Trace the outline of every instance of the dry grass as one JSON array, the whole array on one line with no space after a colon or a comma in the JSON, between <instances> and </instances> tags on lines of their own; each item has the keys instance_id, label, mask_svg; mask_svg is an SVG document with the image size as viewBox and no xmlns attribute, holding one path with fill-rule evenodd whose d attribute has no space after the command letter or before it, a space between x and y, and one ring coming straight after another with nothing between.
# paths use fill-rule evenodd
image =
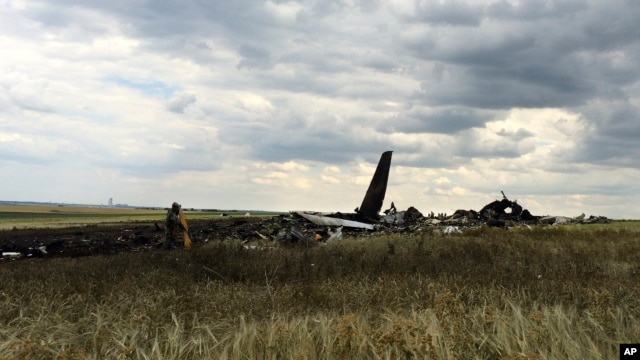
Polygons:
<instances>
[{"instance_id":1,"label":"dry grass","mask_svg":"<svg viewBox=\"0 0 640 360\"><path fill-rule=\"evenodd\" d=\"M453 236L430 234L349 239L337 244L309 249L285 249L249 251L232 242L213 244L190 251L156 252L89 258L3 263L0 269L0 359L28 358L33 359L329 359L341 358L366 359L432 358L443 359L617 359L618 343L640 341L640 290L635 282L640 271L638 231L586 227L578 231L559 228L508 231L484 229Z\"/></svg>"}]
</instances>

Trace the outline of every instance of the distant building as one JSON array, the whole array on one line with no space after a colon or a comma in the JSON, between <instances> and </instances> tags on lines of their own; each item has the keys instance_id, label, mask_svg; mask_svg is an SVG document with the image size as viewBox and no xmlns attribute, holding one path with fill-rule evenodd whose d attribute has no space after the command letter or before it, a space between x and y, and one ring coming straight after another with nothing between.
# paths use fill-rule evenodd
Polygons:
<instances>
[{"instance_id":1,"label":"distant building","mask_svg":"<svg viewBox=\"0 0 640 360\"><path fill-rule=\"evenodd\" d=\"M111 207L113 207L113 198L109 198L108 202L108 206Z\"/></svg>"}]
</instances>

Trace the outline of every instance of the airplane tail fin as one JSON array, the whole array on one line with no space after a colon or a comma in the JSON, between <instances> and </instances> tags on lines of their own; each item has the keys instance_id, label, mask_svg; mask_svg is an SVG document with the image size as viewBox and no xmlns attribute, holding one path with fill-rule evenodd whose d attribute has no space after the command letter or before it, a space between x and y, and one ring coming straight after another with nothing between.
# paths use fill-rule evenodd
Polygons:
<instances>
[{"instance_id":1,"label":"airplane tail fin","mask_svg":"<svg viewBox=\"0 0 640 360\"><path fill-rule=\"evenodd\" d=\"M377 219L379 213L382 207L386 191L391 162L392 151L386 151L381 156L374 174L362 203L357 213L357 217L364 220L370 220Z\"/></svg>"}]
</instances>

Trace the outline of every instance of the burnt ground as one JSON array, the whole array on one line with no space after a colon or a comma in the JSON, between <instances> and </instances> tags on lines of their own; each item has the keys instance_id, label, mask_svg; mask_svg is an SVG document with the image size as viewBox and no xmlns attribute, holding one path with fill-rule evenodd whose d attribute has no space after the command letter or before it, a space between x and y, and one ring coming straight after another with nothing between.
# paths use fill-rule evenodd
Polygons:
<instances>
[{"instance_id":1,"label":"burnt ground","mask_svg":"<svg viewBox=\"0 0 640 360\"><path fill-rule=\"evenodd\" d=\"M137 222L110 224L99 224L62 228L22 229L0 230L0 263L13 260L24 260L36 258L75 257L98 255L111 255L124 252L139 252L163 248L165 230L163 221L155 222ZM241 241L246 247L259 246L314 246L320 242L328 240L334 232L325 226L316 226L298 216L282 215L271 217L223 217L206 220L188 220L189 232L192 242L192 247L196 248L210 242L233 240ZM346 235L357 235L372 233L368 230L343 228L340 233ZM179 231L176 236L179 242L175 248L182 248L182 235Z\"/></svg>"},{"instance_id":2,"label":"burnt ground","mask_svg":"<svg viewBox=\"0 0 640 360\"><path fill-rule=\"evenodd\" d=\"M388 215L376 223L376 230L368 230L340 227L316 226L296 214L287 214L271 217L220 217L202 220L188 220L190 237L194 248L210 242L230 240L239 240L247 247L260 246L314 246L321 242L327 242L347 236L369 235L373 233L400 233L428 231L439 231L445 233L460 232L459 227L467 227L494 226L504 228L517 225L511 213L504 213L504 200L487 205L485 209L489 207L489 216L480 214L472 210L459 210L450 216L443 215L435 218L433 214L426 218L414 208ZM111 255L123 252L137 252L163 248L164 232L163 221L154 222L138 222L89 225L64 228L22 229L0 230L0 263L12 260L39 258L72 257L99 255ZM570 223L606 223L610 221L605 217L571 218L551 216L529 220L518 219L520 224L546 223L545 219L561 224ZM179 233L177 237L180 242L176 248L182 248L182 237Z\"/></svg>"},{"instance_id":3,"label":"burnt ground","mask_svg":"<svg viewBox=\"0 0 640 360\"><path fill-rule=\"evenodd\" d=\"M163 221L156 222L139 222L91 225L63 228L22 229L4 230L0 231L0 253L5 255L0 257L0 263L12 259L71 257L98 255L110 255L123 252L136 252L162 248L164 237ZM227 217L219 219L203 220L189 220L189 230L194 248L210 241L233 239L237 239L248 242L252 240L261 238L260 234L279 229L279 218L240 218ZM177 238L182 242L182 237L179 233Z\"/></svg>"}]
</instances>

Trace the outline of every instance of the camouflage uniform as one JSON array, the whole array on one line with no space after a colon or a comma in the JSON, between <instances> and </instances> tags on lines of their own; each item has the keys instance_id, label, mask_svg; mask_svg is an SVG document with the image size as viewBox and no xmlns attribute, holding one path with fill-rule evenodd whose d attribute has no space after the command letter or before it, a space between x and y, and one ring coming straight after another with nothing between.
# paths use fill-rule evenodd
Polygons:
<instances>
[{"instance_id":1,"label":"camouflage uniform","mask_svg":"<svg viewBox=\"0 0 640 360\"><path fill-rule=\"evenodd\" d=\"M180 208L178 204L174 203L171 209L168 210L165 221L165 235L164 248L167 249L171 248L177 241L176 238L176 230L184 228L180 222L178 214L179 214Z\"/></svg>"}]
</instances>

